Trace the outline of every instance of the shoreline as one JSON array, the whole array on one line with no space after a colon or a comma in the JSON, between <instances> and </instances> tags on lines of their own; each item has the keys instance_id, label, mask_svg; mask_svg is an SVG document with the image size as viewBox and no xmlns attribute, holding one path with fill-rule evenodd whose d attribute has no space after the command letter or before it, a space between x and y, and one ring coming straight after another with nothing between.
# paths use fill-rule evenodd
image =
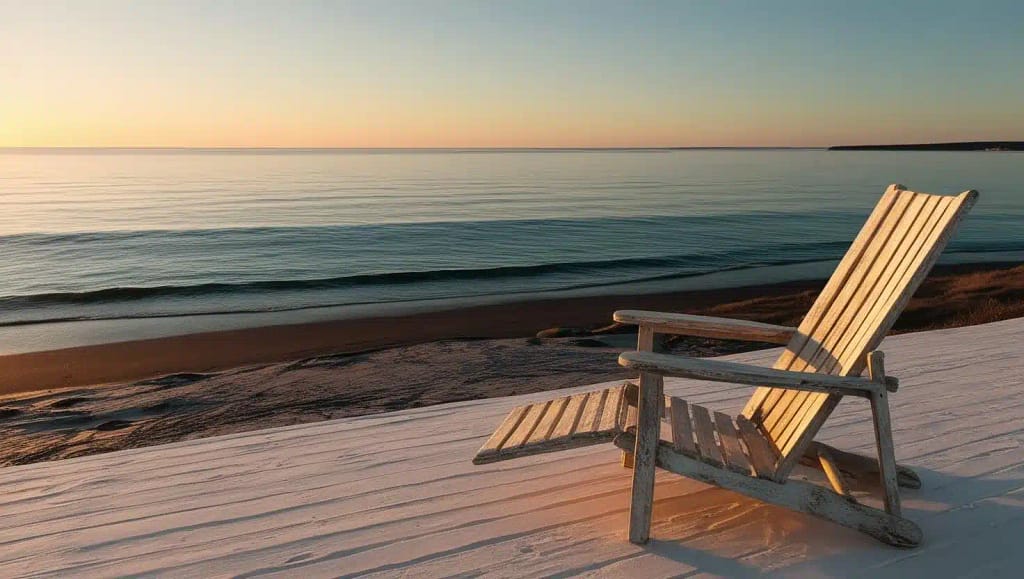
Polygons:
<instances>
[{"instance_id":1,"label":"shoreline","mask_svg":"<svg viewBox=\"0 0 1024 579\"><path fill-rule=\"evenodd\" d=\"M826 280L803 280L723 289L681 291L645 294L572 297L473 306L419 313L208 332L0 356L0 396L51 389L124 382L184 372L213 372L254 365L284 362L332 354L350 354L445 340L523 338L552 327L592 329L610 324L615 309L646 309L738 317L765 322L796 326ZM1024 314L1014 306L1021 303L1019 289L1024 286L1024 266L1017 263L984 263L937 265L895 327L897 332L992 321ZM978 313L979 308L998 310Z\"/></svg>"},{"instance_id":2,"label":"shoreline","mask_svg":"<svg viewBox=\"0 0 1024 579\"><path fill-rule=\"evenodd\" d=\"M38 462L262 429L456 402L528 394L635 377L616 363L619 352L635 347L636 334L628 327L606 328L613 309L642 308L679 311L792 325L798 325L824 282L818 281L697 292L580 298L475 307L405 316L210 333L0 357L0 372L4 387L23 386L20 392L0 397L0 436L6 441L0 453L0 466ZM987 265L941 267L918 291L897 324L897 332L980 324L1024 315L1024 264L1003 268ZM697 338L676 338L665 342L666 351L693 357L714 356L765 348L771 345ZM536 338L535 334L556 325L576 331L546 332L560 337ZM65 388L39 388L43 379L61 381Z\"/></svg>"}]
</instances>

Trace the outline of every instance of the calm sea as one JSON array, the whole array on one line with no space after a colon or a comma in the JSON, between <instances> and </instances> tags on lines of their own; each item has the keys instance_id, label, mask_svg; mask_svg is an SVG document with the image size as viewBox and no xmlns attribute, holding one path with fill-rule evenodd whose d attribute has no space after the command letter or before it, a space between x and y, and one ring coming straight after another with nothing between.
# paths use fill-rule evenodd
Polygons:
<instances>
[{"instance_id":1,"label":"calm sea","mask_svg":"<svg viewBox=\"0 0 1024 579\"><path fill-rule=\"evenodd\" d=\"M827 275L888 183L900 182L913 189L941 193L979 189L983 197L947 254L946 261L1020 260L1024 253L1024 154L989 152L831 152L818 150L545 151L0 151L0 353L213 329L305 321L543 296L717 287Z\"/></svg>"}]
</instances>

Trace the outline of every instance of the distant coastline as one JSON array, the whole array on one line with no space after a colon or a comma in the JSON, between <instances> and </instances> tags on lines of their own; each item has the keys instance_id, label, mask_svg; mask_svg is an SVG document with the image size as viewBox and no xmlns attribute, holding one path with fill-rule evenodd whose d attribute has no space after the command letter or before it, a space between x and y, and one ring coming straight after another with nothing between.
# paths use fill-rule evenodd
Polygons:
<instances>
[{"instance_id":1,"label":"distant coastline","mask_svg":"<svg viewBox=\"0 0 1024 579\"><path fill-rule=\"evenodd\" d=\"M914 144L866 145L844 145L828 147L829 151L874 150L898 150L921 151L1024 151L1024 141L975 141L971 142L958 142Z\"/></svg>"}]
</instances>

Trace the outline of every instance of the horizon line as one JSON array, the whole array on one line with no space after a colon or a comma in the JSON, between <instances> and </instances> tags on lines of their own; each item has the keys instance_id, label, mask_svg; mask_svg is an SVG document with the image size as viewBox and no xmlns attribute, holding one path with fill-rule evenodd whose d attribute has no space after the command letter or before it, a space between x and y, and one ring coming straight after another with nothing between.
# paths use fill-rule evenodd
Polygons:
<instances>
[{"instance_id":1,"label":"horizon line","mask_svg":"<svg viewBox=\"0 0 1024 579\"><path fill-rule=\"evenodd\" d=\"M143 146L0 146L0 151L80 151L84 150L101 151L661 151L684 150L730 150L753 149L790 149L803 150L824 149L828 146L638 146L608 147L505 147L499 146L485 147L353 147L249 146L162 146L147 145Z\"/></svg>"}]
</instances>

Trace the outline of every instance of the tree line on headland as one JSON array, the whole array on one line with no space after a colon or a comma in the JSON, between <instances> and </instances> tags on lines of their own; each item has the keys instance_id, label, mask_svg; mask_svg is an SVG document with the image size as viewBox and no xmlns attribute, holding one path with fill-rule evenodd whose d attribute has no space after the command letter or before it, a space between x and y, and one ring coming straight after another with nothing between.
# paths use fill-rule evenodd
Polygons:
<instances>
[{"instance_id":1,"label":"tree line on headland","mask_svg":"<svg viewBox=\"0 0 1024 579\"><path fill-rule=\"evenodd\" d=\"M931 143L923 144L900 144L878 145L849 145L831 146L827 150L902 150L925 151L1024 151L1024 141L976 141L972 142Z\"/></svg>"}]
</instances>

